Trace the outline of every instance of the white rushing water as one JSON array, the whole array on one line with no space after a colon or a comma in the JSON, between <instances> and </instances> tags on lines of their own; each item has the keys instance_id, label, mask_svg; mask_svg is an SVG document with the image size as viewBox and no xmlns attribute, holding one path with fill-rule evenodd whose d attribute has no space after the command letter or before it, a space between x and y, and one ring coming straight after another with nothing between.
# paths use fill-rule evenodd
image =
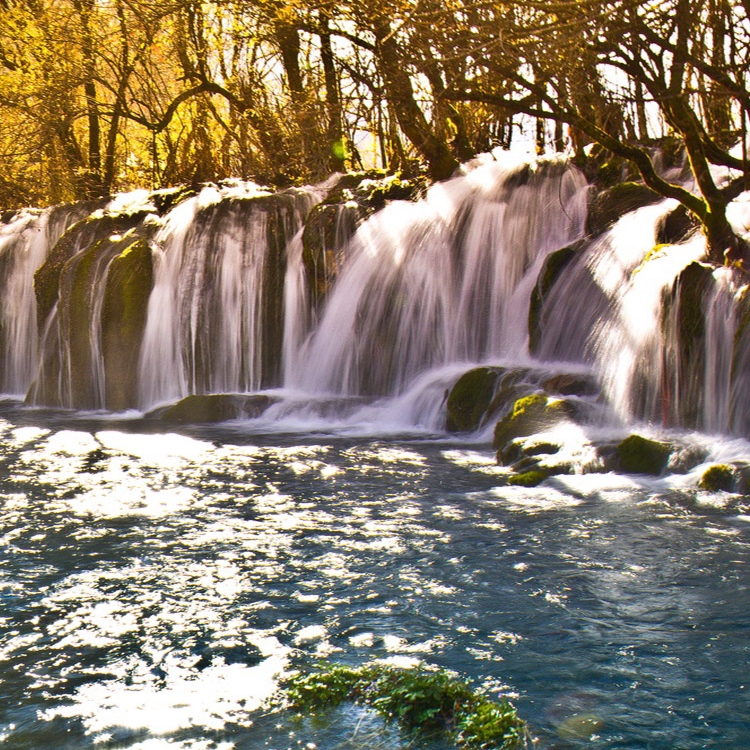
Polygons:
<instances>
[{"instance_id":1,"label":"white rushing water","mask_svg":"<svg viewBox=\"0 0 750 750\"><path fill-rule=\"evenodd\" d=\"M322 303L312 291L310 250L302 231L310 211L335 186L335 179L315 188L271 192L249 182L207 187L159 215L156 197L141 192L119 196L64 237L63 250L51 251L67 227L88 214L85 208L18 213L0 231L3 295L0 333L2 390L41 405L81 409L134 408L144 412L194 394L270 392L276 402L266 416L290 424L369 425L370 430L442 429L445 392L462 372L478 364L592 370L615 417L626 422L641 420L739 435L750 429L750 408L745 408L750 350L743 282L730 270L714 273L698 303L702 325L693 363L681 328L684 303L679 274L705 254L700 234L681 244L656 248L659 226L676 204L667 201L628 213L596 238L584 237L589 187L578 169L557 158L529 162L499 152L465 167L460 175L431 187L420 201L393 201L361 223L352 236L354 209L347 203L330 206L343 218L330 224L320 263L336 262ZM132 231L152 249L153 283L135 356L127 368L133 384L118 401L107 392L125 376L106 361L102 338L105 294L112 262ZM551 254L579 240L578 250L543 297L535 358L528 353L529 301ZM61 301L48 300L47 320L36 321L35 274L41 269L60 289ZM730 206L729 215L740 235L748 232L750 203L744 194Z\"/></svg>"}]
</instances>

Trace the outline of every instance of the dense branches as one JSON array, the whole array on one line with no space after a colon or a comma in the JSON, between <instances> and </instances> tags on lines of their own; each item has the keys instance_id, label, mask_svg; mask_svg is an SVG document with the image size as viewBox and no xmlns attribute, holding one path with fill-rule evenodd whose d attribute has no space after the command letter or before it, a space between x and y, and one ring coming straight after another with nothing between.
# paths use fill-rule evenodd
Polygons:
<instances>
[{"instance_id":1,"label":"dense branches","mask_svg":"<svg viewBox=\"0 0 750 750\"><path fill-rule=\"evenodd\" d=\"M539 150L553 147L581 154L593 144L630 162L651 188L684 204L703 225L715 258L739 246L725 219L726 195L716 166L747 172L747 148L741 146L750 116L750 5L744 0L513 0L389 0L292 0L17 0L0 6L0 206L71 199L127 187L248 177L279 184L320 179L330 170L367 166L413 170L423 165L434 178L447 177L463 159L521 138ZM673 135L684 147L694 183L662 174L649 143Z\"/></svg>"}]
</instances>

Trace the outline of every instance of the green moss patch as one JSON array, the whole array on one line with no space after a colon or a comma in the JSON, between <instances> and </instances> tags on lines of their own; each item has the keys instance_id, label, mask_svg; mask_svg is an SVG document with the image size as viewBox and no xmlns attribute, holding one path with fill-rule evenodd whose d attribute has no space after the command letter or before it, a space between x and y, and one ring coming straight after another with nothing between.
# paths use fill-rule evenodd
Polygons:
<instances>
[{"instance_id":1,"label":"green moss patch","mask_svg":"<svg viewBox=\"0 0 750 750\"><path fill-rule=\"evenodd\" d=\"M372 663L355 668L342 665L321 665L318 670L291 676L282 684L290 709L305 713L331 708L346 702L355 703L375 710L388 721L398 722L404 729L421 733L447 733L458 747L482 749L513 750L527 746L527 725L518 716L514 707L508 701L495 701L472 690L467 683L442 670L430 670L424 667L400 668L390 665Z\"/></svg>"},{"instance_id":2,"label":"green moss patch","mask_svg":"<svg viewBox=\"0 0 750 750\"><path fill-rule=\"evenodd\" d=\"M707 468L703 474L699 484L699 488L705 490L713 492L724 491L733 491L735 484L735 471L732 466L720 464L714 464Z\"/></svg>"},{"instance_id":3,"label":"green moss patch","mask_svg":"<svg viewBox=\"0 0 750 750\"><path fill-rule=\"evenodd\" d=\"M665 468L672 450L670 445L648 439L634 433L617 445L617 452L621 470L626 473L659 475Z\"/></svg>"},{"instance_id":4,"label":"green moss patch","mask_svg":"<svg viewBox=\"0 0 750 750\"><path fill-rule=\"evenodd\" d=\"M485 419L495 394L497 382L503 372L495 368L482 367L471 370L460 377L451 389L449 393L446 406L447 412L446 425L448 430L454 432L471 432L477 430Z\"/></svg>"}]
</instances>

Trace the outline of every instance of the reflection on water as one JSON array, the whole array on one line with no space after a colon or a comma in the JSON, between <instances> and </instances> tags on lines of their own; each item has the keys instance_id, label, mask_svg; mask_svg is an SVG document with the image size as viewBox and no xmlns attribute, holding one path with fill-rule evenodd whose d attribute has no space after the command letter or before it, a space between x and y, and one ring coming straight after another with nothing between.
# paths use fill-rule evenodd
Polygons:
<instances>
[{"instance_id":1,"label":"reflection on water","mask_svg":"<svg viewBox=\"0 0 750 750\"><path fill-rule=\"evenodd\" d=\"M282 670L308 666L321 656L354 664L378 658L427 662L456 670L495 695L511 695L544 748L740 748L750 745L750 722L746 714L750 650L750 583L747 508L609 475L559 477L543 488L500 487L490 452L441 443L298 438L237 439L221 432L169 435L75 425L41 427L0 421L0 543L2 547L0 673L0 744L14 748L99 748L219 750L262 748L404 748L412 741L360 709L344 707L322 722L270 711L267 701Z\"/></svg>"}]
</instances>

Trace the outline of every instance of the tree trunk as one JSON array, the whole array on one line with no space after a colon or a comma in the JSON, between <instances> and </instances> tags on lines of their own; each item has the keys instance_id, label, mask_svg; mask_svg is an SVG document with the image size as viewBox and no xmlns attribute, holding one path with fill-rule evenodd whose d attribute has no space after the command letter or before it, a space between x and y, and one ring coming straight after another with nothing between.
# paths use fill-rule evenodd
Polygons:
<instances>
[{"instance_id":1,"label":"tree trunk","mask_svg":"<svg viewBox=\"0 0 750 750\"><path fill-rule=\"evenodd\" d=\"M382 16L376 19L373 30L376 40L376 53L385 84L387 98L395 114L402 131L428 163L429 173L436 180L445 179L451 176L457 167L458 162L451 152L447 144L435 135L415 99L411 81L402 59L388 19Z\"/></svg>"}]
</instances>

